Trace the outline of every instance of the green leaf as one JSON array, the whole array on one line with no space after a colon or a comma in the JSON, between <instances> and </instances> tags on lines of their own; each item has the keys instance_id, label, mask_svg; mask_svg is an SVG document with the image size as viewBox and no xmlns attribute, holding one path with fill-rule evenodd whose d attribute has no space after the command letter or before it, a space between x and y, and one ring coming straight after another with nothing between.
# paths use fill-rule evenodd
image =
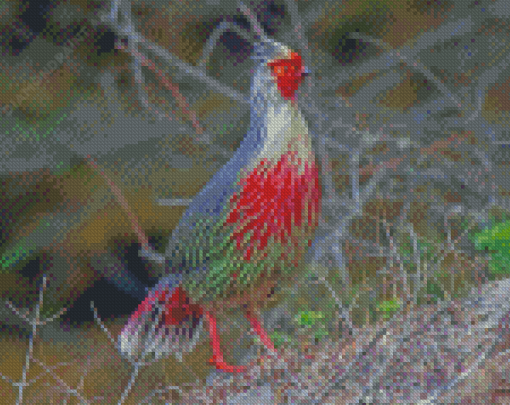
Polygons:
<instances>
[{"instance_id":1,"label":"green leaf","mask_svg":"<svg viewBox=\"0 0 510 405\"><path fill-rule=\"evenodd\" d=\"M292 338L288 335L284 333L277 331L273 331L270 335L271 340L275 346L277 348L287 343L291 343L293 342Z\"/></svg>"},{"instance_id":2,"label":"green leaf","mask_svg":"<svg viewBox=\"0 0 510 405\"><path fill-rule=\"evenodd\" d=\"M323 323L321 322L323 321L319 321L325 318L323 312L319 311L300 311L297 316L296 314L295 320L301 328L302 327L307 327L309 328L315 326L319 322Z\"/></svg>"},{"instance_id":3,"label":"green leaf","mask_svg":"<svg viewBox=\"0 0 510 405\"><path fill-rule=\"evenodd\" d=\"M379 302L377 306L377 311L382 312L383 312L383 316L385 319L389 319L392 315L393 313L397 311L401 308L402 304L400 300L394 299L395 300L391 300L383 301Z\"/></svg>"},{"instance_id":4,"label":"green leaf","mask_svg":"<svg viewBox=\"0 0 510 405\"><path fill-rule=\"evenodd\" d=\"M426 289L426 293L431 296L430 298L433 302L437 302L440 299L442 299L444 295L443 291L440 286L436 283L428 279Z\"/></svg>"},{"instance_id":5,"label":"green leaf","mask_svg":"<svg viewBox=\"0 0 510 405\"><path fill-rule=\"evenodd\" d=\"M492 275L510 275L510 259L508 255L496 254L491 254L491 258L489 262L489 269Z\"/></svg>"},{"instance_id":6,"label":"green leaf","mask_svg":"<svg viewBox=\"0 0 510 405\"><path fill-rule=\"evenodd\" d=\"M12 248L5 252L0 259L0 264L1 268L0 273L7 273L13 270L15 266L22 262L26 261L35 251L34 246L28 246L22 243L21 243Z\"/></svg>"},{"instance_id":7,"label":"green leaf","mask_svg":"<svg viewBox=\"0 0 510 405\"><path fill-rule=\"evenodd\" d=\"M321 327L315 332L314 337L314 339L318 341L320 341L324 338L328 336L329 334L325 327Z\"/></svg>"},{"instance_id":8,"label":"green leaf","mask_svg":"<svg viewBox=\"0 0 510 405\"><path fill-rule=\"evenodd\" d=\"M505 221L494 226L486 229L479 233L474 235L474 240L476 245L478 249L483 250L486 246L490 248L490 250L498 250L499 248L506 247L507 252L508 251L510 239L510 221Z\"/></svg>"},{"instance_id":9,"label":"green leaf","mask_svg":"<svg viewBox=\"0 0 510 405\"><path fill-rule=\"evenodd\" d=\"M501 274L505 275L510 274L510 221L505 221L487 228L481 232L474 234L471 239L475 245L476 250L483 250L490 253L491 259L489 262L489 269L492 275Z\"/></svg>"}]
</instances>

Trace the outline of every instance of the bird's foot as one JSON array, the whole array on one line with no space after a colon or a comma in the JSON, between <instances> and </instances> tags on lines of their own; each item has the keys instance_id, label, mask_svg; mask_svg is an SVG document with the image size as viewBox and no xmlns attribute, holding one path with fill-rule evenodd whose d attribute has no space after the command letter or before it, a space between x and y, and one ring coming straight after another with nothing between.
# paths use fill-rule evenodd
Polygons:
<instances>
[{"instance_id":1,"label":"bird's foot","mask_svg":"<svg viewBox=\"0 0 510 405\"><path fill-rule=\"evenodd\" d=\"M249 322L251 326L257 334L266 348L271 352L276 353L276 350L272 341L255 314L250 311L246 311L245 315Z\"/></svg>"},{"instance_id":2,"label":"bird's foot","mask_svg":"<svg viewBox=\"0 0 510 405\"><path fill-rule=\"evenodd\" d=\"M213 353L213 357L211 358L209 362L215 365L217 369L222 371L234 373L237 372L242 372L246 371L246 366L233 366L226 363L223 358L223 354L220 347L220 342L217 330L216 320L214 316L208 311L204 311L207 320Z\"/></svg>"},{"instance_id":3,"label":"bird's foot","mask_svg":"<svg viewBox=\"0 0 510 405\"><path fill-rule=\"evenodd\" d=\"M215 365L216 369L221 371L233 373L239 373L244 372L248 369L247 368L246 366L235 366L227 364L223 359L224 358L218 359L213 355L211 359L209 361L210 364Z\"/></svg>"}]
</instances>

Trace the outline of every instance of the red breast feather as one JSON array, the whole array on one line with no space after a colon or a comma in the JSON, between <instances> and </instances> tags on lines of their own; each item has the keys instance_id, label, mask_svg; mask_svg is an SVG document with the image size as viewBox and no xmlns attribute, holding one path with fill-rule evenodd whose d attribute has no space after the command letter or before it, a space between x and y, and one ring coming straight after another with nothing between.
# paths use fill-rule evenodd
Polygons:
<instances>
[{"instance_id":1,"label":"red breast feather","mask_svg":"<svg viewBox=\"0 0 510 405\"><path fill-rule=\"evenodd\" d=\"M249 261L252 251L259 251L265 249L271 236L275 237L273 241L286 246L290 237L300 228L304 226L312 230L317 226L320 207L320 189L318 171L314 162L301 162L300 158L294 157L295 152L285 153L274 167L267 167L267 163L264 159L247 177L241 180L241 189L239 193L234 194L231 200L232 208L226 221L227 225L237 224L232 237L237 241L237 249L241 250L241 245L247 232L253 231L250 243L245 252L244 260ZM303 214L307 214L307 224L302 223ZM304 168L301 174L298 173L300 165Z\"/></svg>"}]
</instances>

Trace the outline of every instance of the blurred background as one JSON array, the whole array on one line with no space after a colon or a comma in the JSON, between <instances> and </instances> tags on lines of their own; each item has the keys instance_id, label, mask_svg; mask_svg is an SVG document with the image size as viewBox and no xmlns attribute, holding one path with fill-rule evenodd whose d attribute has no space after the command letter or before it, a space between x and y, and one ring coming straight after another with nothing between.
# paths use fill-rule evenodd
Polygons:
<instances>
[{"instance_id":1,"label":"blurred background","mask_svg":"<svg viewBox=\"0 0 510 405\"><path fill-rule=\"evenodd\" d=\"M510 275L510 222L510 149L509 8L505 1L423 0L357 1L263 0L244 3L252 13L251 22L238 1L208 0L168 1L4 0L0 5L0 175L1 179L0 290L3 302L0 312L0 392L7 402L43 403L48 401L154 403L182 400L191 386L195 393L220 380L228 386L231 377L220 376L206 361L212 356L206 337L180 362L170 357L139 370L120 357L98 320L115 336L156 280L150 260L138 257L142 234L156 252L161 254L187 203L235 152L248 128L250 82L255 62L250 57L254 41L253 19L273 38L301 52L311 72L299 94L298 103L308 123L321 170L324 201L320 228L306 261L307 270L304 279L263 315L275 343L299 364L298 378L309 379L303 369L330 365L332 374L309 373L320 381L306 389L291 387L286 373L267 384L268 401L285 402L290 398L327 392L343 393L324 381L333 380L335 362L323 356L351 345L357 336L377 331L395 317L471 297L473 289L489 292ZM259 348L241 315L220 324L221 333L233 342L231 361L248 363L256 358ZM462 371L452 370L433 387L444 387ZM242 401L239 393L227 391L230 402Z\"/></svg>"}]
</instances>

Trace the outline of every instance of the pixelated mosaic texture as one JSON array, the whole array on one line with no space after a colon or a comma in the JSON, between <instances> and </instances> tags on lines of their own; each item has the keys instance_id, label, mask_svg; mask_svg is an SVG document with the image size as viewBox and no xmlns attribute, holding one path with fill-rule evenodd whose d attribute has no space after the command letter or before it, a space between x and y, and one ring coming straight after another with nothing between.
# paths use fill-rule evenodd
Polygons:
<instances>
[{"instance_id":1,"label":"pixelated mosaic texture","mask_svg":"<svg viewBox=\"0 0 510 405\"><path fill-rule=\"evenodd\" d=\"M0 3L0 125L1 227L0 393L7 403L189 403L216 402L241 403L454 403L504 403L509 400L509 209L509 8L505 1L406 1L244 1L265 34L300 52L311 72L298 93L297 104L307 122L322 179L322 212L314 242L302 262L303 276L262 313L262 321L276 346L280 359L266 352L241 314L234 311L218 321L227 361L248 366L248 372L232 375L218 371L208 363L212 351L205 331L180 361L172 355L147 364L129 362L118 353L115 339L158 276L157 264L138 253L145 240L154 254L162 254L189 202L233 156L249 127L254 26L235 1L100 2L96 1L11 0Z\"/></svg>"}]
</instances>

